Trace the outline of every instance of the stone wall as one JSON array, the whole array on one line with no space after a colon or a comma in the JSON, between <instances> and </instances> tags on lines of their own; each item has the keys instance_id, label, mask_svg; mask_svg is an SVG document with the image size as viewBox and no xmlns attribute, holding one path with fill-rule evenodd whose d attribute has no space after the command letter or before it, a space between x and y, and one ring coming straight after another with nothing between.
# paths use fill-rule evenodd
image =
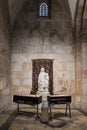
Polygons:
<instances>
[{"instance_id":1,"label":"stone wall","mask_svg":"<svg viewBox=\"0 0 87 130\"><path fill-rule=\"evenodd\" d=\"M8 11L7 0L0 0L0 112L4 110L10 102L10 44L9 29L9 20Z\"/></svg>"},{"instance_id":2,"label":"stone wall","mask_svg":"<svg viewBox=\"0 0 87 130\"><path fill-rule=\"evenodd\" d=\"M12 25L13 25L16 17L19 12L20 8L21 9L23 4L25 0L8 0L9 9L10 21Z\"/></svg>"},{"instance_id":3,"label":"stone wall","mask_svg":"<svg viewBox=\"0 0 87 130\"><path fill-rule=\"evenodd\" d=\"M87 3L86 1L86 5L84 13L83 29L83 34L82 32L83 36L82 49L82 94L81 107L84 108L82 109L87 108Z\"/></svg>"},{"instance_id":4,"label":"stone wall","mask_svg":"<svg viewBox=\"0 0 87 130\"><path fill-rule=\"evenodd\" d=\"M15 22L13 30L12 51L11 63L12 85L12 95L16 93L25 94L29 94L32 88L32 59L54 59L53 66L53 90L55 94L69 94L73 96L74 96L75 92L75 59L74 46L72 38L72 32L71 34L72 27L71 22L66 12L63 8L56 0L52 1L51 10L51 18L39 18L38 16L38 12L37 8L38 4L33 0L34 1L26 1L24 5Z\"/></svg>"},{"instance_id":5,"label":"stone wall","mask_svg":"<svg viewBox=\"0 0 87 130\"><path fill-rule=\"evenodd\" d=\"M82 45L82 95L81 104L81 108L84 108L82 109L87 108L87 42L83 42Z\"/></svg>"},{"instance_id":6,"label":"stone wall","mask_svg":"<svg viewBox=\"0 0 87 130\"><path fill-rule=\"evenodd\" d=\"M7 0L0 0L0 112L2 112L9 104L11 100L11 95L13 98L13 94L17 93L22 94L29 94L32 88L32 59L54 59L53 64L53 90L54 94L68 94L72 96L72 105L73 107L84 108L82 109L87 108L87 100L86 102L87 96L87 88L86 90L87 84L87 47L87 31L86 27L87 23L87 17L86 13L87 8L85 8L83 27L82 38L85 39L81 43L81 39L73 40L72 35L72 24L71 20L67 14L63 6L59 4L57 0L53 0L51 4L51 17L49 18L41 18L37 15L39 14L38 9L39 4L34 0L22 0L20 6L17 5L19 5L19 1L13 0L12 2L9 0L9 7L11 24L13 25L12 31L11 35L9 34L10 28L8 10L8 5ZM72 17L74 16L73 7L75 10L75 6L76 5L72 6L72 12L71 10ZM12 37L12 42L10 46L10 42L10 36L13 36ZM10 53L10 47L12 51ZM10 75L10 70L11 72L11 78ZM10 63L11 63L11 67L10 68ZM11 85L10 82L10 78L11 80ZM14 8L11 7L14 6ZM11 58L11 62L10 61Z\"/></svg>"}]
</instances>

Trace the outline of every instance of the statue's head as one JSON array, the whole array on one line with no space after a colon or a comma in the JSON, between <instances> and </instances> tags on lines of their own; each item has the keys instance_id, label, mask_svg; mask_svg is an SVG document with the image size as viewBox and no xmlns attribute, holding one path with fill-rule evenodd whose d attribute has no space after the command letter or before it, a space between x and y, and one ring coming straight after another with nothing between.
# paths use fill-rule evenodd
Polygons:
<instances>
[{"instance_id":1,"label":"statue's head","mask_svg":"<svg viewBox=\"0 0 87 130\"><path fill-rule=\"evenodd\" d=\"M46 71L45 70L42 66L41 71L42 72Z\"/></svg>"}]
</instances>

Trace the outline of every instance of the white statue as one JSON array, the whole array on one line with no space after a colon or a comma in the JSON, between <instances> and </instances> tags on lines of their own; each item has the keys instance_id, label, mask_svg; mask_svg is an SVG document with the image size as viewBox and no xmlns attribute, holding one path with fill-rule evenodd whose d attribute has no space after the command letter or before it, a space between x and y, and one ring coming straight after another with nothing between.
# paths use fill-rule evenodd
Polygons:
<instances>
[{"instance_id":1,"label":"white statue","mask_svg":"<svg viewBox=\"0 0 87 130\"><path fill-rule=\"evenodd\" d=\"M38 77L38 92L48 92L49 86L49 77L48 73L45 72L44 68L41 68L41 70Z\"/></svg>"}]
</instances>

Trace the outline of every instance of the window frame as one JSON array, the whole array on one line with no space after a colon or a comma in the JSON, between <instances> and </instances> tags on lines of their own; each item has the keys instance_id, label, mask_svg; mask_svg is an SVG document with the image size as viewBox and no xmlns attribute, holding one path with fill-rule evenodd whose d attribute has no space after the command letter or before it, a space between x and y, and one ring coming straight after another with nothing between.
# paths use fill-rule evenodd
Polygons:
<instances>
[{"instance_id":1,"label":"window frame","mask_svg":"<svg viewBox=\"0 0 87 130\"><path fill-rule=\"evenodd\" d=\"M39 6L39 17L49 17L49 7L47 3L46 2L42 2Z\"/></svg>"}]
</instances>

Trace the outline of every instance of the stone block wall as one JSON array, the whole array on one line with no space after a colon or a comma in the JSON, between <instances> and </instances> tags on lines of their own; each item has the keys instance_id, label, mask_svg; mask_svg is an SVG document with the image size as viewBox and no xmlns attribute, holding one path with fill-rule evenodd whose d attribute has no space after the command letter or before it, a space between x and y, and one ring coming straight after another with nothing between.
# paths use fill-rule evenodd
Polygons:
<instances>
[{"instance_id":1,"label":"stone block wall","mask_svg":"<svg viewBox=\"0 0 87 130\"><path fill-rule=\"evenodd\" d=\"M53 90L54 94L69 94L73 96L74 96L75 92L75 59L74 46L72 38L72 34L71 29L72 31L72 26L70 22L70 20L67 14L63 8L58 2L59 1L54 0L53 2L52 0L51 11L51 18L42 18L38 17L38 15L37 4L33 1L26 1L21 11L18 16L14 25L13 32L13 36L11 50L12 48L11 65L11 69L12 97L14 93L25 94L29 94L32 88L32 59L54 59L53 66Z\"/></svg>"},{"instance_id":2,"label":"stone block wall","mask_svg":"<svg viewBox=\"0 0 87 130\"><path fill-rule=\"evenodd\" d=\"M83 26L82 39L84 39L84 42L81 42L81 38L80 40L73 40L72 35L72 24L70 18L64 8L57 0L53 0L51 4L51 17L49 18L41 18L38 14L39 4L34 0L22 0L20 6L21 7L18 7L19 3L20 2L15 0L12 2L9 0L9 4L11 4L11 6L9 7L11 24L13 25L12 32L10 35L10 29L8 9L8 1L6 0L0 0L0 112L4 111L4 109L8 106L12 99L13 95L14 94L29 95L32 88L32 59L54 59L53 64L53 90L54 94L67 94L72 96L72 107L76 107L86 109L87 107L87 100L86 102L87 96L87 57L87 41L87 37L86 29L87 21L86 12L84 15L85 20L83 22ZM10 8L14 4L15 4L14 9ZM10 41L10 37L12 37L12 42Z\"/></svg>"},{"instance_id":3,"label":"stone block wall","mask_svg":"<svg viewBox=\"0 0 87 130\"><path fill-rule=\"evenodd\" d=\"M83 42L82 45L82 93L81 106L84 110L85 107L87 107L87 42Z\"/></svg>"},{"instance_id":4,"label":"stone block wall","mask_svg":"<svg viewBox=\"0 0 87 130\"><path fill-rule=\"evenodd\" d=\"M10 56L11 58L10 53L10 42L9 27L9 18L8 11L7 0L0 0L0 112L1 112L7 107L11 100L10 99L10 58L11 60Z\"/></svg>"}]
</instances>

